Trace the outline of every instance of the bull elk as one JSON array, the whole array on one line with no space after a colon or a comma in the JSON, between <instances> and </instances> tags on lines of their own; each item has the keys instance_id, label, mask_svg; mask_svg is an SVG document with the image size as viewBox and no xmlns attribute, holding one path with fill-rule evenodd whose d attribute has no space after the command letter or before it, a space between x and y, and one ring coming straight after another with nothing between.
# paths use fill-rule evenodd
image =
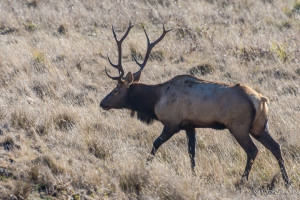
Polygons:
<instances>
[{"instance_id":1,"label":"bull elk","mask_svg":"<svg viewBox=\"0 0 300 200\"><path fill-rule=\"evenodd\" d=\"M122 43L133 26L130 24L122 38L119 41L112 25L112 32L118 48L118 64L113 64L108 56L109 63L118 70L119 76L114 77L108 74L105 67L105 71L108 77L117 81L117 86L101 101L100 105L103 109L108 110L113 108L118 109L126 108L132 111L132 117L136 114L138 119L148 124L155 120L160 121L164 126L163 130L160 136L154 141L151 153L153 158L159 147L175 134L181 130L185 130L188 141L188 151L190 158L192 170L194 170L195 164L195 149L196 141L195 128L211 128L221 130L227 128L247 154L247 160L245 169L241 181L248 180L249 173L258 152L258 149L251 139L250 135L263 144L266 148L270 150L277 160L279 165L282 176L286 186L290 186L290 180L285 169L284 162L281 153L280 146L270 135L268 129L268 99L247 86L242 84L230 84L208 81L203 80L190 75L179 75L166 82L155 85L150 85L139 83L141 73L145 66L149 57L150 53L154 46L160 42L170 30L163 29L162 35L155 41L152 44L145 29L144 30L147 41L147 51L143 62L141 63L133 56L134 61L141 68L135 73L128 72L125 78L122 63Z\"/></svg>"}]
</instances>

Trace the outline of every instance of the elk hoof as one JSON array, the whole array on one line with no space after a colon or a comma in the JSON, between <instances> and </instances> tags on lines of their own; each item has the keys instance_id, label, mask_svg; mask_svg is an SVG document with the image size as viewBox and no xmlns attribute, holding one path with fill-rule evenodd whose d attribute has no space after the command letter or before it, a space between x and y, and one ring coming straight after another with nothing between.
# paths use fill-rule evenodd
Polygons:
<instances>
[{"instance_id":1,"label":"elk hoof","mask_svg":"<svg viewBox=\"0 0 300 200\"><path fill-rule=\"evenodd\" d=\"M194 167L192 167L191 170L193 176L196 176L196 172Z\"/></svg>"},{"instance_id":2,"label":"elk hoof","mask_svg":"<svg viewBox=\"0 0 300 200\"><path fill-rule=\"evenodd\" d=\"M289 178L288 181L287 179L285 185L286 189L288 189L292 188L292 182Z\"/></svg>"},{"instance_id":3,"label":"elk hoof","mask_svg":"<svg viewBox=\"0 0 300 200\"><path fill-rule=\"evenodd\" d=\"M154 156L153 155L149 155L147 158L146 164L147 163L148 165L151 161L152 163L152 161L154 158Z\"/></svg>"},{"instance_id":4,"label":"elk hoof","mask_svg":"<svg viewBox=\"0 0 300 200\"><path fill-rule=\"evenodd\" d=\"M245 185L247 182L247 178L246 177L242 177L241 180L236 182L235 184L235 188L239 190L245 187Z\"/></svg>"}]
</instances>

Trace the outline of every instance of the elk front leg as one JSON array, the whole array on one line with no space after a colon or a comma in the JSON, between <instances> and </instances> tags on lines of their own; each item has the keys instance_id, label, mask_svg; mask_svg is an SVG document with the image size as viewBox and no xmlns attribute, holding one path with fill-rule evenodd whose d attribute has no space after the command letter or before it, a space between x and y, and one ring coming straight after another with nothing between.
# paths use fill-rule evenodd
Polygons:
<instances>
[{"instance_id":1,"label":"elk front leg","mask_svg":"<svg viewBox=\"0 0 300 200\"><path fill-rule=\"evenodd\" d=\"M159 147L169 139L176 133L179 131L179 128L176 127L164 126L164 128L160 136L154 141L153 146L151 153L151 157L150 157L146 160L151 161L155 155L156 152Z\"/></svg>"},{"instance_id":2,"label":"elk front leg","mask_svg":"<svg viewBox=\"0 0 300 200\"><path fill-rule=\"evenodd\" d=\"M190 130L186 130L186 132L188 143L188 151L191 163L192 172L195 173L194 169L195 167L195 152L196 140L196 136L195 129L188 129Z\"/></svg>"}]
</instances>

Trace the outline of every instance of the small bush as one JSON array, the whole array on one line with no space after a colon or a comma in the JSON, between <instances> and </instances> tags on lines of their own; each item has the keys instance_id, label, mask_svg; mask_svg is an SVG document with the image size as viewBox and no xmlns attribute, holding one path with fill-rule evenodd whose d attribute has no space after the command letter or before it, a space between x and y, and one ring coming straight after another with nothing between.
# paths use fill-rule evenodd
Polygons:
<instances>
[{"instance_id":1,"label":"small bush","mask_svg":"<svg viewBox=\"0 0 300 200\"><path fill-rule=\"evenodd\" d=\"M185 60L184 58L181 54L178 60L177 58L174 62L176 64L186 61Z\"/></svg>"},{"instance_id":2,"label":"small bush","mask_svg":"<svg viewBox=\"0 0 300 200\"><path fill-rule=\"evenodd\" d=\"M36 81L33 84L33 89L32 87L33 92L37 95L36 96L43 100L46 98L44 97L53 97L54 95L54 93L49 86L42 82Z\"/></svg>"},{"instance_id":3,"label":"small bush","mask_svg":"<svg viewBox=\"0 0 300 200\"><path fill-rule=\"evenodd\" d=\"M196 39L196 35L195 32L191 29L184 25L183 26L176 29L175 31L176 31L175 33L178 39L185 39L189 38L194 40Z\"/></svg>"},{"instance_id":4,"label":"small bush","mask_svg":"<svg viewBox=\"0 0 300 200\"><path fill-rule=\"evenodd\" d=\"M83 92L79 93L76 93L72 91L68 91L63 95L63 99L64 103L73 105L82 106L86 105L87 102L91 100L87 98L87 94Z\"/></svg>"},{"instance_id":5,"label":"small bush","mask_svg":"<svg viewBox=\"0 0 300 200\"><path fill-rule=\"evenodd\" d=\"M214 72L214 68L209 64L204 64L202 65L198 65L190 69L188 72L189 73L192 75L196 75L200 73L203 76L208 74L212 74Z\"/></svg>"},{"instance_id":6,"label":"small bush","mask_svg":"<svg viewBox=\"0 0 300 200\"><path fill-rule=\"evenodd\" d=\"M65 25L60 25L57 31L59 32L57 33L60 33L62 35L66 35L68 31L67 26Z\"/></svg>"},{"instance_id":7,"label":"small bush","mask_svg":"<svg viewBox=\"0 0 300 200\"><path fill-rule=\"evenodd\" d=\"M278 69L274 70L263 70L262 73L263 74L267 76L271 76L275 78L276 79L292 80L296 80L298 78L295 75L289 72L282 69Z\"/></svg>"},{"instance_id":8,"label":"small bush","mask_svg":"<svg viewBox=\"0 0 300 200\"><path fill-rule=\"evenodd\" d=\"M265 50L261 48L257 47L251 47L253 46L246 47L242 46L240 47L236 47L236 48L233 53L235 56L244 61L248 62L260 59L265 59L272 60L274 57L271 51L269 50Z\"/></svg>"},{"instance_id":9,"label":"small bush","mask_svg":"<svg viewBox=\"0 0 300 200\"><path fill-rule=\"evenodd\" d=\"M283 70L276 70L274 73L274 77L277 79L282 79L291 80L289 79L295 80L296 78L294 75L287 72Z\"/></svg>"},{"instance_id":10,"label":"small bush","mask_svg":"<svg viewBox=\"0 0 300 200\"><path fill-rule=\"evenodd\" d=\"M56 126L56 128L62 131L66 131L65 132L72 130L72 129L75 125L75 121L71 115L67 113L62 113L58 115L54 118L54 122Z\"/></svg>"},{"instance_id":11,"label":"small bush","mask_svg":"<svg viewBox=\"0 0 300 200\"><path fill-rule=\"evenodd\" d=\"M277 55L278 59L283 62L285 62L292 58L293 50L289 50L287 44L285 43L272 42L271 45L270 50Z\"/></svg>"},{"instance_id":12,"label":"small bush","mask_svg":"<svg viewBox=\"0 0 300 200\"><path fill-rule=\"evenodd\" d=\"M135 47L131 45L130 48L130 52L132 57L137 59L138 60L142 60L143 58L142 54L141 53L137 51Z\"/></svg>"},{"instance_id":13,"label":"small bush","mask_svg":"<svg viewBox=\"0 0 300 200\"><path fill-rule=\"evenodd\" d=\"M282 11L286 16L291 17L292 17L293 14L291 9L290 9L286 6L285 5L282 9Z\"/></svg>"},{"instance_id":14,"label":"small bush","mask_svg":"<svg viewBox=\"0 0 300 200\"><path fill-rule=\"evenodd\" d=\"M36 127L36 132L41 136L49 135L47 134L50 132L51 126L51 122L49 121L45 121L41 123L39 123Z\"/></svg>"},{"instance_id":15,"label":"small bush","mask_svg":"<svg viewBox=\"0 0 300 200\"><path fill-rule=\"evenodd\" d=\"M5 168L0 166L0 181L4 179L5 181L5 179L13 177L13 173L12 172Z\"/></svg>"},{"instance_id":16,"label":"small bush","mask_svg":"<svg viewBox=\"0 0 300 200\"><path fill-rule=\"evenodd\" d=\"M44 156L39 156L39 157L32 161L32 164L28 172L29 177L31 181L36 184L38 192L39 191L43 191L47 190L49 191L53 191L53 187L55 183L55 180L53 175L59 175L64 173L65 169L61 166L59 164L52 156L48 155L42 155Z\"/></svg>"},{"instance_id":17,"label":"small bush","mask_svg":"<svg viewBox=\"0 0 300 200\"><path fill-rule=\"evenodd\" d=\"M48 66L49 63L46 60L46 58L44 54L39 51L35 50L33 53L34 58L33 59L32 65L33 69L36 74L43 74L47 72L48 70L47 66Z\"/></svg>"},{"instance_id":18,"label":"small bush","mask_svg":"<svg viewBox=\"0 0 300 200\"><path fill-rule=\"evenodd\" d=\"M0 107L0 121L2 121L6 116L7 115L3 108ZM300 71L300 70L299 69L299 71ZM299 72L299 74L300 74L300 73Z\"/></svg>"},{"instance_id":19,"label":"small bush","mask_svg":"<svg viewBox=\"0 0 300 200\"><path fill-rule=\"evenodd\" d=\"M147 183L148 179L147 174L143 174L142 172L129 172L125 174L122 174L119 179L119 185L122 190L127 193L130 193L134 195L140 195L142 187Z\"/></svg>"},{"instance_id":20,"label":"small bush","mask_svg":"<svg viewBox=\"0 0 300 200\"><path fill-rule=\"evenodd\" d=\"M38 6L39 0L34 0L32 1L26 3L26 4L28 8L36 8Z\"/></svg>"},{"instance_id":21,"label":"small bush","mask_svg":"<svg viewBox=\"0 0 300 200\"><path fill-rule=\"evenodd\" d=\"M35 50L33 53L34 57L35 55L35 60L37 63L41 63L45 64L45 58L44 54L43 54L39 51Z\"/></svg>"},{"instance_id":22,"label":"small bush","mask_svg":"<svg viewBox=\"0 0 300 200\"><path fill-rule=\"evenodd\" d=\"M172 183L169 183L165 182L164 184L160 184L158 190L158 196L162 199L167 200L171 200L175 199L178 200L182 200L187 199L186 197L182 196L182 192L181 192L176 188L174 187Z\"/></svg>"},{"instance_id":23,"label":"small bush","mask_svg":"<svg viewBox=\"0 0 300 200\"><path fill-rule=\"evenodd\" d=\"M300 1L298 0L296 1L295 1L292 11L294 13L300 14Z\"/></svg>"},{"instance_id":24,"label":"small bush","mask_svg":"<svg viewBox=\"0 0 300 200\"><path fill-rule=\"evenodd\" d=\"M298 88L296 87L291 86L287 86L282 89L283 93L283 94L297 96L298 92Z\"/></svg>"},{"instance_id":25,"label":"small bush","mask_svg":"<svg viewBox=\"0 0 300 200\"><path fill-rule=\"evenodd\" d=\"M40 172L42 171L41 169L39 173L39 177L38 179L35 183L35 190L37 190L39 192L43 192L49 195L52 195L56 193L56 189L54 187L55 183L55 179L54 179L53 175L52 175L48 172Z\"/></svg>"},{"instance_id":26,"label":"small bush","mask_svg":"<svg viewBox=\"0 0 300 200\"><path fill-rule=\"evenodd\" d=\"M48 166L55 175L56 173L56 175L64 172L64 170L51 156L47 155L46 155L41 158L41 159L44 165Z\"/></svg>"},{"instance_id":27,"label":"small bush","mask_svg":"<svg viewBox=\"0 0 300 200\"><path fill-rule=\"evenodd\" d=\"M164 52L162 51L153 51L149 56L149 60L151 61L155 60L161 62L165 60Z\"/></svg>"},{"instance_id":28,"label":"small bush","mask_svg":"<svg viewBox=\"0 0 300 200\"><path fill-rule=\"evenodd\" d=\"M13 27L0 26L0 35L5 35L12 34L18 31L18 29Z\"/></svg>"},{"instance_id":29,"label":"small bush","mask_svg":"<svg viewBox=\"0 0 300 200\"><path fill-rule=\"evenodd\" d=\"M4 149L4 150L9 151L13 149L15 145L13 138L8 136L9 137L5 137L4 141L1 143L0 143L2 147L3 145Z\"/></svg>"},{"instance_id":30,"label":"small bush","mask_svg":"<svg viewBox=\"0 0 300 200\"><path fill-rule=\"evenodd\" d=\"M300 76L300 68L296 69L295 72L296 72L296 74L298 74ZM1 120L1 117L0 117ZM0 116L2 116L0 115Z\"/></svg>"},{"instance_id":31,"label":"small bush","mask_svg":"<svg viewBox=\"0 0 300 200\"><path fill-rule=\"evenodd\" d=\"M89 141L87 142L88 150L91 154L92 154L97 158L103 160L107 157L109 152L108 152L107 148L103 145L100 144L96 141Z\"/></svg>"},{"instance_id":32,"label":"small bush","mask_svg":"<svg viewBox=\"0 0 300 200\"><path fill-rule=\"evenodd\" d=\"M34 127L34 121L28 113L23 110L18 110L20 111L16 111L11 114L11 122L13 127L20 129L28 129L32 127Z\"/></svg>"},{"instance_id":33,"label":"small bush","mask_svg":"<svg viewBox=\"0 0 300 200\"><path fill-rule=\"evenodd\" d=\"M288 154L289 154L293 161L298 162L300 159L300 145L295 144L291 144L291 145L285 147L285 149L283 149L283 153Z\"/></svg>"},{"instance_id":34,"label":"small bush","mask_svg":"<svg viewBox=\"0 0 300 200\"><path fill-rule=\"evenodd\" d=\"M282 22L281 27L288 29L291 28L292 25L287 21L283 21L285 22Z\"/></svg>"},{"instance_id":35,"label":"small bush","mask_svg":"<svg viewBox=\"0 0 300 200\"><path fill-rule=\"evenodd\" d=\"M29 24L28 22L25 26L25 29L30 32L32 32L36 30L37 29L37 25L31 22Z\"/></svg>"},{"instance_id":36,"label":"small bush","mask_svg":"<svg viewBox=\"0 0 300 200\"><path fill-rule=\"evenodd\" d=\"M19 199L27 199L31 191L31 185L29 183L21 181L17 181L17 183L15 185L14 193L13 193L16 198Z\"/></svg>"},{"instance_id":37,"label":"small bush","mask_svg":"<svg viewBox=\"0 0 300 200\"><path fill-rule=\"evenodd\" d=\"M39 178L39 169L38 165L32 165L28 172L29 178L31 180L34 182L37 182Z\"/></svg>"}]
</instances>

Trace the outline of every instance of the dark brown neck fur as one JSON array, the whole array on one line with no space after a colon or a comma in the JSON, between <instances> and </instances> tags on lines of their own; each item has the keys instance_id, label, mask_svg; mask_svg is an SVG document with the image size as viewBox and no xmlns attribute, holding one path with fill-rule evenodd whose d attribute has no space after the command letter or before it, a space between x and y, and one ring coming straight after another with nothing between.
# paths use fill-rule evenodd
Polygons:
<instances>
[{"instance_id":1,"label":"dark brown neck fur","mask_svg":"<svg viewBox=\"0 0 300 200\"><path fill-rule=\"evenodd\" d=\"M159 90L159 85L148 85L137 83L133 83L130 87L128 93L127 104L127 108L131 110L132 110L132 118L137 112L137 118L143 122L149 124L154 121L152 120L157 120L157 117L154 110L155 106L158 101L160 97Z\"/></svg>"}]
</instances>

